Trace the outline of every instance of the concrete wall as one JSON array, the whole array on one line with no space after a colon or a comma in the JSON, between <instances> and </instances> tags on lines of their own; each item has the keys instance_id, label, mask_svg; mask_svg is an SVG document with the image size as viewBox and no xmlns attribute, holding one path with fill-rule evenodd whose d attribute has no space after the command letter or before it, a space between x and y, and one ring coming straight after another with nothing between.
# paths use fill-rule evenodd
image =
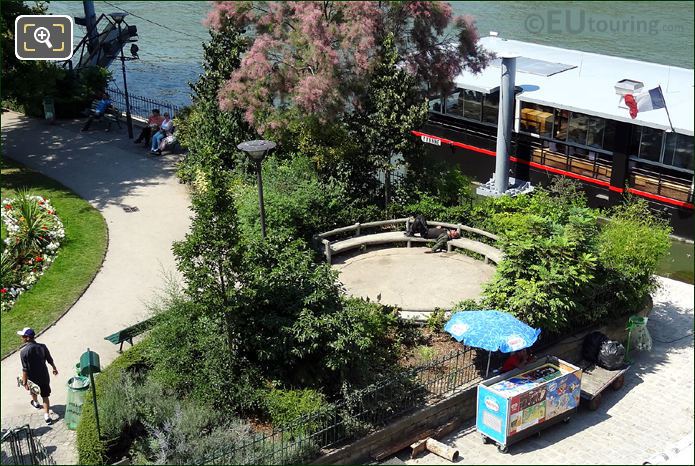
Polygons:
<instances>
[{"instance_id":1,"label":"concrete wall","mask_svg":"<svg viewBox=\"0 0 695 466\"><path fill-rule=\"evenodd\" d=\"M402 418L380 430L358 440L351 444L327 453L315 460L312 464L363 464L371 461L378 452L407 440L411 437L428 430L437 428L451 421L460 425L476 416L477 384L435 404L425 407L406 417ZM600 326L585 329L545 348L540 349L537 354L549 354L570 362L578 362L581 358L581 350L584 336L593 331L598 330L614 340L625 342L627 335L626 327L628 316L621 316ZM650 297L638 315L647 317L653 305Z\"/></svg>"}]
</instances>

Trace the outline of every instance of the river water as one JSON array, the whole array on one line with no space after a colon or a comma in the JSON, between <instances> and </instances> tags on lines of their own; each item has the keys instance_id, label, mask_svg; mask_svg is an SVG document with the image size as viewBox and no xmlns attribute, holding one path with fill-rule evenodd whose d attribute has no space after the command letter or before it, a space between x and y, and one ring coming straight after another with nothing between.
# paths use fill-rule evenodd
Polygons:
<instances>
[{"instance_id":1,"label":"river water","mask_svg":"<svg viewBox=\"0 0 695 466\"><path fill-rule=\"evenodd\" d=\"M484 2L451 2L457 14L470 14L475 17L481 36L495 30L503 37L684 67L693 69L693 41L693 2ZM140 60L127 62L129 92L183 105L190 102L188 82L196 79L201 70L202 42L209 37L202 21L210 7L209 2L95 1L96 14L125 10L141 17L129 16L125 21L138 27L139 36ZM49 5L49 13L83 16L82 2L52 1ZM116 84L122 89L120 63L114 62L112 69ZM75 44L84 36L84 28L76 25ZM161 24L169 29L154 24L145 20Z\"/></svg>"}]
</instances>

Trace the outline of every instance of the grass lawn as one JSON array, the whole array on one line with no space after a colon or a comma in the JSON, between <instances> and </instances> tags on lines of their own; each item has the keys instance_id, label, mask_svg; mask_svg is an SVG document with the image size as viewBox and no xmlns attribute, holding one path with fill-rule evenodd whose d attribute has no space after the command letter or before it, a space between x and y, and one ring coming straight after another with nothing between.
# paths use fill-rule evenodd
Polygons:
<instances>
[{"instance_id":1,"label":"grass lawn","mask_svg":"<svg viewBox=\"0 0 695 466\"><path fill-rule=\"evenodd\" d=\"M2 198L12 197L18 189L25 188L50 200L63 224L66 236L58 251L55 261L33 287L21 295L11 310L2 314L0 327L1 333L0 355L4 356L20 345L21 341L15 332L25 327L32 327L38 332L49 326L67 310L71 307L91 282L102 264L107 247L108 233L105 221L100 213L87 202L67 188L51 179L9 160L2 158ZM6 232L3 226L2 239L4 240Z\"/></svg>"}]
</instances>

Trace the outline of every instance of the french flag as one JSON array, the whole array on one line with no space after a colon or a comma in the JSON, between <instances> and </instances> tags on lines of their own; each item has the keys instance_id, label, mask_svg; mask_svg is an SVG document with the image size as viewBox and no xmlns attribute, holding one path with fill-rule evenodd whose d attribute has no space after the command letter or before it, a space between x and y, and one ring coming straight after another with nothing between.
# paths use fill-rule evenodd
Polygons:
<instances>
[{"instance_id":1,"label":"french flag","mask_svg":"<svg viewBox=\"0 0 695 466\"><path fill-rule=\"evenodd\" d=\"M629 110L631 118L634 120L639 112L665 108L666 106L664 97L660 85L655 88L638 94L625 94L624 99L625 103Z\"/></svg>"}]
</instances>

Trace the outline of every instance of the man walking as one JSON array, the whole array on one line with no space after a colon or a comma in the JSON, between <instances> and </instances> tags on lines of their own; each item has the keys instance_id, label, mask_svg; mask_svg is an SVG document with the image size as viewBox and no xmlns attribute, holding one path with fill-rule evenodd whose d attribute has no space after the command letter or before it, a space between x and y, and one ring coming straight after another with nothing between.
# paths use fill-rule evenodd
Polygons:
<instances>
[{"instance_id":1,"label":"man walking","mask_svg":"<svg viewBox=\"0 0 695 466\"><path fill-rule=\"evenodd\" d=\"M49 375L46 363L53 367L53 375L58 375L58 371L51 355L46 345L35 342L35 333L33 329L29 328L25 328L17 333L25 343L20 353L20 357L22 364L22 383L27 390L30 390L28 380L39 386L42 399L42 404L38 403L37 394L30 391L32 397L30 404L37 409L44 408L44 418L46 423L50 425L54 422L49 415L50 405L49 397L51 392Z\"/></svg>"}]
</instances>

